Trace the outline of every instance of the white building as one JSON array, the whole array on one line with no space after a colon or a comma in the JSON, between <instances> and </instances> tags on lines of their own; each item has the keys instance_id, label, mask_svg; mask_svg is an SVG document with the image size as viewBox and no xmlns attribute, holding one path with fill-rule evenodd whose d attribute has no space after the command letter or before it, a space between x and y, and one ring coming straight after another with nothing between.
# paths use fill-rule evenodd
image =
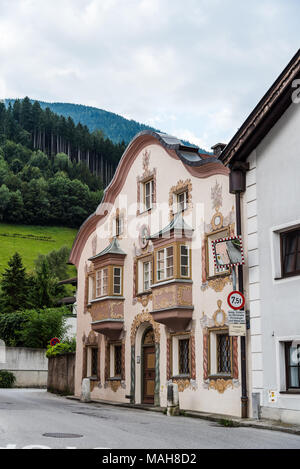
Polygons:
<instances>
[{"instance_id":1,"label":"white building","mask_svg":"<svg viewBox=\"0 0 300 469\"><path fill-rule=\"evenodd\" d=\"M253 398L253 416L260 412L262 417L276 419L292 423L300 423L300 364L297 356L300 352L300 288L300 106L297 94L300 84L300 49L224 150L220 158L231 170L231 190L238 189L237 204L241 199L241 221L247 256L247 263L244 269L244 288L251 319L251 327L247 350L250 364L249 375L249 393Z\"/></svg>"}]
</instances>

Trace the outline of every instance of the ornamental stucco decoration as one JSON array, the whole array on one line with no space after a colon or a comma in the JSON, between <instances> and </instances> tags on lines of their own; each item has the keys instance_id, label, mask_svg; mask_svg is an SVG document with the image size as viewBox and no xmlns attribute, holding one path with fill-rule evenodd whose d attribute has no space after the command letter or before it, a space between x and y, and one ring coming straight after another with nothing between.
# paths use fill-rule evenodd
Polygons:
<instances>
[{"instance_id":1,"label":"ornamental stucco decoration","mask_svg":"<svg viewBox=\"0 0 300 469\"><path fill-rule=\"evenodd\" d=\"M218 213L223 204L222 187L222 185L218 183L217 179L215 183L215 184L211 189L211 194L212 208Z\"/></svg>"},{"instance_id":2,"label":"ornamental stucco decoration","mask_svg":"<svg viewBox=\"0 0 300 469\"><path fill-rule=\"evenodd\" d=\"M222 308L221 310L222 302L223 301L219 300L217 302L218 309L214 312L213 317L215 327L222 327L225 325L226 321L226 314L224 310Z\"/></svg>"},{"instance_id":3,"label":"ornamental stucco decoration","mask_svg":"<svg viewBox=\"0 0 300 469\"><path fill-rule=\"evenodd\" d=\"M146 149L143 153L143 166L144 174L148 172L149 172L150 159L151 151Z\"/></svg>"},{"instance_id":4,"label":"ornamental stucco decoration","mask_svg":"<svg viewBox=\"0 0 300 469\"><path fill-rule=\"evenodd\" d=\"M231 283L232 281L230 274L229 276L216 278L214 279L209 280L204 284L202 284L201 289L202 291L206 291L208 288L212 288L215 292L219 293L223 291L226 285Z\"/></svg>"},{"instance_id":5,"label":"ornamental stucco decoration","mask_svg":"<svg viewBox=\"0 0 300 469\"><path fill-rule=\"evenodd\" d=\"M137 297L137 302L141 303L143 307L147 307L150 300L151 302L152 298L152 294L148 294L150 295L145 295Z\"/></svg>"},{"instance_id":6,"label":"ornamental stucco decoration","mask_svg":"<svg viewBox=\"0 0 300 469\"><path fill-rule=\"evenodd\" d=\"M96 333L92 330L91 330L88 335L88 337L85 336L85 334L83 334L82 340L85 346L86 345L90 345L88 346L94 345L98 345L98 339Z\"/></svg>"},{"instance_id":7,"label":"ornamental stucco decoration","mask_svg":"<svg viewBox=\"0 0 300 469\"><path fill-rule=\"evenodd\" d=\"M216 380L210 380L209 385L209 389L213 389L217 391L221 394L223 394L227 389L231 388L233 389L234 388L233 381L231 380L218 379Z\"/></svg>"},{"instance_id":8,"label":"ornamental stucco decoration","mask_svg":"<svg viewBox=\"0 0 300 469\"><path fill-rule=\"evenodd\" d=\"M132 323L131 330L131 344L134 345L135 343L135 339L138 328L144 323L149 323L152 325L154 332L155 339L155 343L159 343L160 341L160 324L154 321L153 318L149 312L144 311L141 313L136 315Z\"/></svg>"},{"instance_id":9,"label":"ornamental stucco decoration","mask_svg":"<svg viewBox=\"0 0 300 469\"><path fill-rule=\"evenodd\" d=\"M97 235L94 235L93 239L92 237L92 255L95 256L97 252Z\"/></svg>"}]
</instances>

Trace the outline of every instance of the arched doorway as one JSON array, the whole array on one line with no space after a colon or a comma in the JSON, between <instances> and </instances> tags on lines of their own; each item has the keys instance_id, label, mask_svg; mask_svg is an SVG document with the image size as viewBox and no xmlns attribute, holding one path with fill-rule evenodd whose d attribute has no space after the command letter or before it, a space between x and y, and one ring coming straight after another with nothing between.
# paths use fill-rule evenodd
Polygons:
<instances>
[{"instance_id":1,"label":"arched doorway","mask_svg":"<svg viewBox=\"0 0 300 469\"><path fill-rule=\"evenodd\" d=\"M155 346L155 337L154 332L152 327L148 327L145 331L142 338L142 371L141 375L142 381L141 385L142 395L142 403L147 404L154 404L155 388L156 359Z\"/></svg>"}]
</instances>

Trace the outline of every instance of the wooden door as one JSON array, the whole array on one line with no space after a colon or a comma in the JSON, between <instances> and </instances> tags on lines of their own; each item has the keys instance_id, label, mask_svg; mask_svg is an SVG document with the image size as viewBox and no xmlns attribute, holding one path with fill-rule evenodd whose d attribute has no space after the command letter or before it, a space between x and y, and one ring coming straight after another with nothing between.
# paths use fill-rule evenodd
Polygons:
<instances>
[{"instance_id":1,"label":"wooden door","mask_svg":"<svg viewBox=\"0 0 300 469\"><path fill-rule=\"evenodd\" d=\"M154 404L155 377L155 346L144 346L143 349L143 403Z\"/></svg>"}]
</instances>

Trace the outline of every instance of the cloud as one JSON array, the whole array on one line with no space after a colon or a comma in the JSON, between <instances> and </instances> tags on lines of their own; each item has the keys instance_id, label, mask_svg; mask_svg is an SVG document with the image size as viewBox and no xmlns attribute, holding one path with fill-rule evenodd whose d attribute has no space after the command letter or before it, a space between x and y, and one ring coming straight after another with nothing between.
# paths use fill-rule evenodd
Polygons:
<instances>
[{"instance_id":1,"label":"cloud","mask_svg":"<svg viewBox=\"0 0 300 469\"><path fill-rule=\"evenodd\" d=\"M228 141L298 48L298 19L300 15L300 3L296 0L254 0L250 3L233 0L128 0L56 0L47 3L37 0L0 0L0 26L1 94L7 97L31 97L44 100L71 102L92 105L124 115L142 122L152 122L162 130L172 133L180 132L183 139L185 135L208 148L218 141Z\"/></svg>"}]
</instances>

